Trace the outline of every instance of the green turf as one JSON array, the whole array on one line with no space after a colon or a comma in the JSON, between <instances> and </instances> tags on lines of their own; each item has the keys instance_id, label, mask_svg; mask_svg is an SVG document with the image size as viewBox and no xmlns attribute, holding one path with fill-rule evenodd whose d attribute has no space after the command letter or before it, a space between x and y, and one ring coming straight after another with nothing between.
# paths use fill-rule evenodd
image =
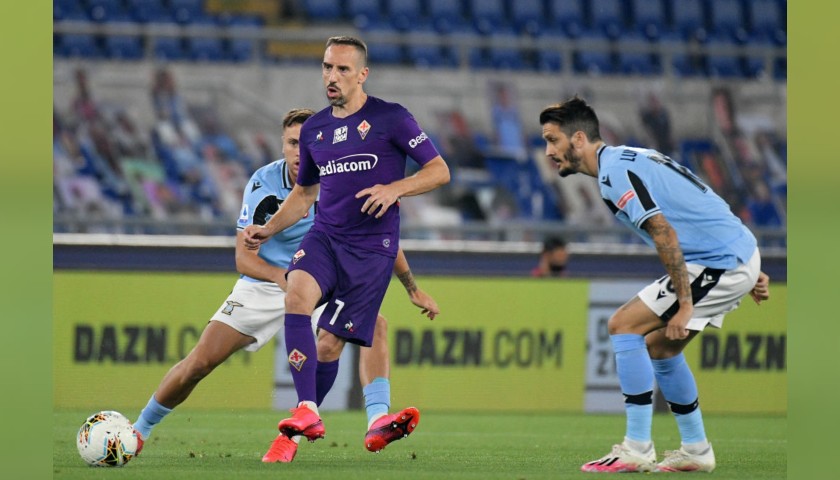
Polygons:
<instances>
[{"instance_id":1,"label":"green turf","mask_svg":"<svg viewBox=\"0 0 840 480\"><path fill-rule=\"evenodd\" d=\"M578 472L581 464L607 453L612 444L622 439L624 418L617 415L525 414L466 414L423 412L421 424L411 436L393 444L379 454L368 453L361 443L366 420L363 412L323 412L328 435L314 444L302 444L292 464L262 464L260 459L276 434L276 423L285 413L269 411L213 412L183 410L171 415L155 430L142 455L121 468L90 468L79 458L75 445L75 432L90 412L58 410L53 417L53 470L55 479L92 479L97 478L207 480L240 478L373 480L436 479L509 479L518 480L604 477ZM718 467L710 479L786 479L787 459L787 419L779 416L736 416L706 415L706 429L715 447ZM669 415L657 414L654 420L654 438L660 457L665 450L678 447L679 439L674 420ZM125 411L132 418L137 412Z\"/></svg>"}]
</instances>

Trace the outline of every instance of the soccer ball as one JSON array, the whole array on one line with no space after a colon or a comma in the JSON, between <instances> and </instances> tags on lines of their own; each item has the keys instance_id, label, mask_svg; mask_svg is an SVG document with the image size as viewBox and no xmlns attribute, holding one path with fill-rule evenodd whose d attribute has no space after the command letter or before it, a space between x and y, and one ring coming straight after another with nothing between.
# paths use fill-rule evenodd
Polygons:
<instances>
[{"instance_id":1,"label":"soccer ball","mask_svg":"<svg viewBox=\"0 0 840 480\"><path fill-rule=\"evenodd\" d=\"M137 435L130 421L121 413L114 411L100 411L88 417L79 430L77 436L77 448L82 459L89 465L111 467L124 465L134 457L138 444Z\"/></svg>"}]
</instances>

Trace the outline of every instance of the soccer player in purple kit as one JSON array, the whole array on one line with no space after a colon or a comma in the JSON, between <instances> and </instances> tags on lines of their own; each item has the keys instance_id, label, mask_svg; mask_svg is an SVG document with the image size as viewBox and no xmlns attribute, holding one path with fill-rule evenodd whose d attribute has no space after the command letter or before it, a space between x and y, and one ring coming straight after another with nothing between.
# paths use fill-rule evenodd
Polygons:
<instances>
[{"instance_id":1,"label":"soccer player in purple kit","mask_svg":"<svg viewBox=\"0 0 840 480\"><path fill-rule=\"evenodd\" d=\"M399 246L399 197L422 194L447 183L450 177L448 166L412 116L403 106L368 95L362 88L369 74L366 44L359 39L344 36L327 39L322 68L322 77L330 105L306 121L300 134L300 168L296 185L275 215L264 226L252 225L243 230L246 244L253 248L297 222L318 199L319 210L313 226L305 236L288 269L285 326L286 349L299 402L291 416L277 425L282 434L274 442L301 435L312 441L324 437L325 429L316 405L316 390L323 385L330 385L335 373L318 371L317 365L337 360L346 342L371 347L377 314L387 289ZM379 451L389 443L411 433L419 421L420 413L415 407L409 407L395 414L371 413L365 443L367 450ZM364 388L366 405L376 405L391 393L388 380L384 378ZM318 322L320 329L317 352L310 325L312 312L321 304L327 305ZM405 176L406 159L408 155L422 167L415 175Z\"/></svg>"}]
</instances>

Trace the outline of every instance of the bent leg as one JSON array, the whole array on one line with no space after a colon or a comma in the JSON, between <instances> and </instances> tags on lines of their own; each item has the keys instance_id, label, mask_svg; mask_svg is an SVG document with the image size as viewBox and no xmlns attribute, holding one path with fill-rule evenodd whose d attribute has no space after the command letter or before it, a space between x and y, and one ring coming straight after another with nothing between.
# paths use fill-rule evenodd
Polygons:
<instances>
[{"instance_id":1,"label":"bent leg","mask_svg":"<svg viewBox=\"0 0 840 480\"><path fill-rule=\"evenodd\" d=\"M647 335L646 342L651 357L657 383L676 420L684 448L691 453L702 453L709 448L699 403L698 389L692 372L682 352L688 344L699 332L691 330L687 339L679 340L670 340L666 336L663 328Z\"/></svg>"},{"instance_id":2,"label":"bent leg","mask_svg":"<svg viewBox=\"0 0 840 480\"><path fill-rule=\"evenodd\" d=\"M133 426L147 440L153 427L177 406L187 399L197 384L232 354L256 340L252 337L247 336L220 322L210 321L204 330L197 344L186 357L171 368L164 377Z\"/></svg>"},{"instance_id":3,"label":"bent leg","mask_svg":"<svg viewBox=\"0 0 840 480\"><path fill-rule=\"evenodd\" d=\"M654 378L653 367L645 345L644 335L657 327L661 327L663 323L638 297L634 297L616 311L609 321L608 327L616 361L616 367L622 392L625 398L626 426L625 443L634 450L642 453L647 452L652 448L651 432L653 409L652 397Z\"/></svg>"},{"instance_id":4,"label":"bent leg","mask_svg":"<svg viewBox=\"0 0 840 480\"><path fill-rule=\"evenodd\" d=\"M298 396L298 402L307 402L313 411L317 411L316 379L317 359L317 352L315 340L312 333L311 316L321 296L320 287L311 274L302 270L294 270L288 273L287 293L285 299L286 312L284 326L286 349L293 379Z\"/></svg>"}]
</instances>

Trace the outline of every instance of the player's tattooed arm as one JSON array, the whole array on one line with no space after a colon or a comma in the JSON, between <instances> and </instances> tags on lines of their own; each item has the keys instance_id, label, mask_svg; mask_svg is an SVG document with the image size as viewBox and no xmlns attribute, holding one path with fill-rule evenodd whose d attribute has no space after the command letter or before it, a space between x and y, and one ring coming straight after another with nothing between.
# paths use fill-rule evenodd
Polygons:
<instances>
[{"instance_id":1,"label":"player's tattooed arm","mask_svg":"<svg viewBox=\"0 0 840 480\"><path fill-rule=\"evenodd\" d=\"M397 274L397 277L403 285L410 296L419 289L418 288L412 273L409 269L407 271Z\"/></svg>"},{"instance_id":2,"label":"player's tattooed arm","mask_svg":"<svg viewBox=\"0 0 840 480\"><path fill-rule=\"evenodd\" d=\"M643 227L652 239L656 247L660 260L670 277L678 299L681 304L685 302L692 304L691 289L685 259L678 240L676 232L667 220L662 214L657 214L644 222Z\"/></svg>"}]
</instances>

